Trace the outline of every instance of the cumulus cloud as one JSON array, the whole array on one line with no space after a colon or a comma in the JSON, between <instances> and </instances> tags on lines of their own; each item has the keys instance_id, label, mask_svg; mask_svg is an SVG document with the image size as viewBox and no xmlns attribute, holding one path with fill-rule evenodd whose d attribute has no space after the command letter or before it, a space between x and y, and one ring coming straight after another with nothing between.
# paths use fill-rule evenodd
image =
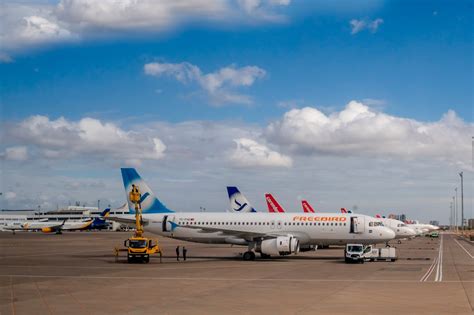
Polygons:
<instances>
[{"instance_id":1,"label":"cumulus cloud","mask_svg":"<svg viewBox=\"0 0 474 315\"><path fill-rule=\"evenodd\" d=\"M292 167L292 159L288 157L270 149L266 146L259 143L254 140L246 138L233 139L237 146L230 156L230 159L234 165L241 167Z\"/></svg>"},{"instance_id":2,"label":"cumulus cloud","mask_svg":"<svg viewBox=\"0 0 474 315\"><path fill-rule=\"evenodd\" d=\"M22 146L17 146L13 147L9 147L5 149L5 152L0 155L3 159L17 161L23 161L28 159L28 150L26 147Z\"/></svg>"},{"instance_id":3,"label":"cumulus cloud","mask_svg":"<svg viewBox=\"0 0 474 315\"><path fill-rule=\"evenodd\" d=\"M356 101L351 101L342 111L327 115L312 107L291 110L284 114L283 118L270 124L267 128L265 133L269 141L289 148L294 151L306 154L319 153L341 155L372 155L376 154L406 158L436 158L458 163L468 164L466 158L470 151L470 137L474 132L474 125L465 122L458 118L454 112L450 110L438 122L422 122L410 119L393 116L372 110L368 106Z\"/></svg>"},{"instance_id":4,"label":"cumulus cloud","mask_svg":"<svg viewBox=\"0 0 474 315\"><path fill-rule=\"evenodd\" d=\"M182 83L197 83L209 96L212 103L218 105L227 103L248 104L252 104L252 100L248 95L238 94L232 90L238 87L247 87L253 85L257 79L264 78L266 71L256 66L248 66L237 68L233 65L222 68L214 72L204 74L199 67L188 62L178 63L166 63L152 62L144 65L144 72L149 75L159 77L165 75L170 76Z\"/></svg>"},{"instance_id":5,"label":"cumulus cloud","mask_svg":"<svg viewBox=\"0 0 474 315\"><path fill-rule=\"evenodd\" d=\"M351 34L356 34L364 30L368 30L373 33L377 32L377 31L379 27L384 21L383 19L379 18L372 20L367 20L363 19L359 20L357 19L353 19L349 22L351 27Z\"/></svg>"},{"instance_id":6,"label":"cumulus cloud","mask_svg":"<svg viewBox=\"0 0 474 315\"><path fill-rule=\"evenodd\" d=\"M90 155L122 161L131 159L148 160L155 160L163 158L166 148L165 144L159 138L146 136L137 132L123 130L116 125L91 118L84 118L78 121L70 121L62 117L55 120L51 120L45 116L36 115L30 117L8 130L9 137L36 147L46 158L65 158Z\"/></svg>"},{"instance_id":7,"label":"cumulus cloud","mask_svg":"<svg viewBox=\"0 0 474 315\"><path fill-rule=\"evenodd\" d=\"M166 1L144 0L103 0L99 2L92 0L61 0L58 4L27 2L17 3L13 2L2 4L0 15L2 26L0 30L0 39L6 52L25 49L34 45L93 37L100 33L101 36L114 35L123 31L145 31L151 33L165 32L193 22L211 23L219 25L250 23L257 21L265 21L274 22L284 19L283 15L274 13L273 8L289 5L290 0L244 0L237 2L230 0L180 0Z\"/></svg>"}]
</instances>

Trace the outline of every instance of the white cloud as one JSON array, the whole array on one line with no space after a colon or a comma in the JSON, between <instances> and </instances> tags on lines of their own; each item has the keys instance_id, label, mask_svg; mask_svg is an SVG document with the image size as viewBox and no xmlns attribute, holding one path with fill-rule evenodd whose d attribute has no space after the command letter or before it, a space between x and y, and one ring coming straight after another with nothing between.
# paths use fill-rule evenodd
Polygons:
<instances>
[{"instance_id":1,"label":"white cloud","mask_svg":"<svg viewBox=\"0 0 474 315\"><path fill-rule=\"evenodd\" d=\"M2 156L1 157L7 160L19 161L23 161L28 159L28 150L26 147L22 146L17 146L13 147L10 147L6 148L4 153L0 155Z\"/></svg>"},{"instance_id":2,"label":"white cloud","mask_svg":"<svg viewBox=\"0 0 474 315\"><path fill-rule=\"evenodd\" d=\"M376 19L371 21L372 20L367 20L363 19L359 20L357 19L353 19L349 22L351 27L351 34L356 34L366 29L373 33L377 32L377 31L379 27L384 21L383 19L379 18Z\"/></svg>"},{"instance_id":3,"label":"white cloud","mask_svg":"<svg viewBox=\"0 0 474 315\"><path fill-rule=\"evenodd\" d=\"M214 72L205 74L196 66L187 62L179 63L163 63L155 62L144 65L144 71L146 74L159 77L163 75L167 75L173 77L182 83L188 83L195 82L207 93L213 103L217 105L221 104L230 103L250 104L253 100L248 96L234 92L233 89L239 87L247 87L253 85L256 80L265 77L266 71L256 66L248 66L237 68L233 65L222 68Z\"/></svg>"},{"instance_id":4,"label":"white cloud","mask_svg":"<svg viewBox=\"0 0 474 315\"><path fill-rule=\"evenodd\" d=\"M216 25L249 24L261 21L266 22L277 22L283 20L284 16L273 12L273 8L277 6L281 7L289 4L289 0L251 1L243 1L238 3L232 0L180 0L166 1L144 0L103 0L99 1L89 0L63 0L56 4L29 2L2 4L0 15L2 26L0 30L0 40L4 49L7 53L27 49L31 46L101 36L114 36L119 35L125 31L145 31L153 34L166 32L188 24L197 22Z\"/></svg>"},{"instance_id":5,"label":"white cloud","mask_svg":"<svg viewBox=\"0 0 474 315\"><path fill-rule=\"evenodd\" d=\"M295 151L307 154L317 153L332 154L343 156L350 155L376 155L395 156L403 158L431 158L440 159L464 165L470 164L467 160L470 150L470 137L474 132L474 125L466 123L459 119L453 111L448 111L438 122L422 122L411 119L397 117L371 110L368 106L352 100L342 111L327 115L315 108L309 107L291 110L284 114L283 118L270 124L267 128L266 133L267 138L274 143L287 147Z\"/></svg>"},{"instance_id":6,"label":"white cloud","mask_svg":"<svg viewBox=\"0 0 474 315\"><path fill-rule=\"evenodd\" d=\"M47 116L30 116L9 130L10 137L36 147L46 158L64 158L94 155L106 159L112 159L122 161L131 159L148 160L156 160L163 158L166 147L158 137L151 137L132 131L124 131L116 125L91 118L84 118L78 121L69 121L62 117L51 121Z\"/></svg>"},{"instance_id":7,"label":"white cloud","mask_svg":"<svg viewBox=\"0 0 474 315\"><path fill-rule=\"evenodd\" d=\"M17 194L14 192L8 191L4 193L4 198L7 200L11 200L16 198Z\"/></svg>"},{"instance_id":8,"label":"white cloud","mask_svg":"<svg viewBox=\"0 0 474 315\"><path fill-rule=\"evenodd\" d=\"M230 159L234 165L241 167L292 167L292 159L289 157L281 154L268 148L267 146L260 144L254 140L246 138L233 139L237 146L230 156Z\"/></svg>"}]
</instances>

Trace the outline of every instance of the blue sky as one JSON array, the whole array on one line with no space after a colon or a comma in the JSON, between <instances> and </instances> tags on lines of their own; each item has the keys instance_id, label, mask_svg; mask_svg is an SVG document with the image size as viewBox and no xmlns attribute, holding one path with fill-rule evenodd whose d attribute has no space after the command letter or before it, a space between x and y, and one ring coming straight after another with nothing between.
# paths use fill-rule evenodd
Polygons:
<instances>
[{"instance_id":1,"label":"blue sky","mask_svg":"<svg viewBox=\"0 0 474 315\"><path fill-rule=\"evenodd\" d=\"M106 145L117 146L117 138L89 151L90 143L78 143L85 147L78 152L43 139L59 137L53 123L63 116L68 134L80 135L92 125L80 121L88 117L114 126L103 130L120 137L147 139L139 149L152 147L150 154L158 154L132 165L179 170L187 160L174 157L195 144L187 126L197 121L214 127L201 132L205 139L215 130L220 132L190 155L210 162L230 159L215 157L210 152L231 152L236 142L237 147L228 164L209 162L208 171L221 168L229 179L247 167L286 173L305 172L303 164L343 156L353 160L343 162L360 166L362 173L370 168L374 160L395 159L398 168L408 160L431 161L435 170L441 165L446 174L465 168L470 171L464 155L471 137L461 140L462 149L453 151L454 158L446 156L444 146L459 134L472 134L473 109L472 40L473 9L470 1L380 1L342 2L256 1L228 2L200 1L201 16L193 7L184 13L165 7L165 16L143 15L138 26L132 17L117 18L119 8L105 1L107 11L93 16L103 16L103 21L94 19L82 5L83 0L75 0L68 3L8 2L1 50L1 116L4 132L2 169L9 181L16 181L19 187L25 184L10 171L15 167L25 178L37 172L24 165L34 159L34 168L46 166L54 175L66 180L84 176L84 169L91 167L93 180L134 159L117 157L124 153L112 149L100 152ZM367 112L364 107L347 105L353 100L368 108L369 116L379 117L374 124L396 121L402 124L387 125L387 134L380 137L367 136L373 130L361 130L357 125L348 136L319 130L320 113L331 117L349 108L359 114ZM36 115L47 117L46 127L55 131L36 130L20 131ZM36 196L27 202L15 197L3 202L3 207L41 202L42 192L35 187ZM410 148L394 150L393 146L414 138L407 130L416 126L421 139ZM341 141L345 148L327 146L319 140L311 144L304 140L309 135ZM219 76L217 88L210 86L220 70L233 72L229 77ZM284 135L293 131L288 126L308 127L292 138ZM260 149L277 155L265 155L266 162L258 161ZM145 66L152 64L160 68L154 73L146 73ZM449 124L442 118L450 110L455 113ZM437 191L454 188L456 180L454 175L451 183ZM102 198L119 199L109 186L110 195ZM340 119L333 118L330 123L339 129ZM287 115L293 109L298 121L291 120ZM153 146L154 139L160 139L165 146ZM75 151L65 160L56 156ZM438 149L420 150L431 143ZM47 164L52 155L57 159L54 165ZM185 178L184 174L169 171L178 178ZM270 176L267 181L260 179L263 186L271 182ZM364 141L381 144L374 148ZM328 201L328 205L338 207L336 201ZM449 203L450 191L442 202ZM253 156L241 156L241 149ZM300 194L294 189L287 197ZM422 200L415 202L421 209ZM238 139L251 139L254 143ZM44 199L52 198L49 192ZM236 156L243 159L236 163Z\"/></svg>"}]
</instances>

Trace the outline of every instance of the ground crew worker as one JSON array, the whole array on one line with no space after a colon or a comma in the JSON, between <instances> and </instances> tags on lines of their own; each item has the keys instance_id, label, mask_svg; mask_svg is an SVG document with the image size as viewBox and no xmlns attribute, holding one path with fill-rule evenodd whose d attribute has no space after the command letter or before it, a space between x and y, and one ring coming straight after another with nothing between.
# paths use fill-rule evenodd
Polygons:
<instances>
[{"instance_id":1,"label":"ground crew worker","mask_svg":"<svg viewBox=\"0 0 474 315\"><path fill-rule=\"evenodd\" d=\"M183 246L182 252L183 254L183 260L186 261L186 259L187 249Z\"/></svg>"},{"instance_id":2,"label":"ground crew worker","mask_svg":"<svg viewBox=\"0 0 474 315\"><path fill-rule=\"evenodd\" d=\"M176 249L176 253L177 261L179 261L179 246L177 246Z\"/></svg>"}]
</instances>

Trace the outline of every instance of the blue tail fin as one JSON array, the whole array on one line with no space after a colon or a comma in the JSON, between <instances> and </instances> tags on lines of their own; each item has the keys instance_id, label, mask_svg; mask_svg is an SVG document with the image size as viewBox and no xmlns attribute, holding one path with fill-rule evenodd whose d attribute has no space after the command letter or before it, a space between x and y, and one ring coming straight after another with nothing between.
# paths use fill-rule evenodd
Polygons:
<instances>
[{"instance_id":1,"label":"blue tail fin","mask_svg":"<svg viewBox=\"0 0 474 315\"><path fill-rule=\"evenodd\" d=\"M239 191L237 187L232 186L228 186L227 188L231 209L234 212L257 212L252 206L243 194Z\"/></svg>"},{"instance_id":2,"label":"blue tail fin","mask_svg":"<svg viewBox=\"0 0 474 315\"><path fill-rule=\"evenodd\" d=\"M101 218L104 218L109 216L111 208L110 210L110 208L106 208L100 215Z\"/></svg>"},{"instance_id":3,"label":"blue tail fin","mask_svg":"<svg viewBox=\"0 0 474 315\"><path fill-rule=\"evenodd\" d=\"M135 207L133 203L129 200L129 194L132 188L132 185L138 186L141 194L140 204L141 204L142 213L167 213L174 212L161 203L145 182L139 175L134 168L121 168L121 171L126 194L126 198L128 202L129 209L131 213L135 213Z\"/></svg>"}]
</instances>

